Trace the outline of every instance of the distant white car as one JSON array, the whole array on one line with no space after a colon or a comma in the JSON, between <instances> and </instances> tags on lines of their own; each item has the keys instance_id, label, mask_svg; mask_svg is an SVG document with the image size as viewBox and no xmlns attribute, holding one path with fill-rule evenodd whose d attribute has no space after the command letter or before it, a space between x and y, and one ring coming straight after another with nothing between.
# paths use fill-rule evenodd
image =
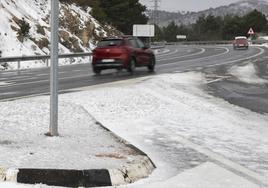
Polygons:
<instances>
[{"instance_id":1,"label":"distant white car","mask_svg":"<svg viewBox=\"0 0 268 188\"><path fill-rule=\"evenodd\" d=\"M237 36L233 42L233 48L236 49L248 49L249 45L249 43L247 37L243 36Z\"/></svg>"}]
</instances>

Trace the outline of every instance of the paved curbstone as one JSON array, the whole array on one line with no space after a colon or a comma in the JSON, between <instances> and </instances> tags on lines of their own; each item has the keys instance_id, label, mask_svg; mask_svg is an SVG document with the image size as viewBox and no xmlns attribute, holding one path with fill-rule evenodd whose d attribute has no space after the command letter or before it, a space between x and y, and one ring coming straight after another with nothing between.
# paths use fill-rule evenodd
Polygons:
<instances>
[{"instance_id":1,"label":"paved curbstone","mask_svg":"<svg viewBox=\"0 0 268 188\"><path fill-rule=\"evenodd\" d=\"M148 177L156 167L149 157L142 151L136 147L114 133L105 127L99 122L95 123L99 125L106 130L120 142L124 143L128 147L132 149L138 154L136 159L132 161L125 164L117 169L102 169L80 170L53 169L10 169L0 168L0 181L9 181L27 184L44 184L53 186L76 187L91 187L112 186L116 186L123 185L134 182L142 178Z\"/></svg>"},{"instance_id":2,"label":"paved curbstone","mask_svg":"<svg viewBox=\"0 0 268 188\"><path fill-rule=\"evenodd\" d=\"M108 170L103 169L81 170L75 170L53 169L19 169L19 172L17 176L17 182L19 183L32 184L44 184L54 186L77 187L81 186L86 187L109 186L113 185L111 183L110 176Z\"/></svg>"},{"instance_id":3,"label":"paved curbstone","mask_svg":"<svg viewBox=\"0 0 268 188\"><path fill-rule=\"evenodd\" d=\"M0 168L0 182L6 181L10 181L15 182L17 181L17 175L19 171L18 169L8 169L1 167Z\"/></svg>"},{"instance_id":4,"label":"paved curbstone","mask_svg":"<svg viewBox=\"0 0 268 188\"><path fill-rule=\"evenodd\" d=\"M27 184L44 184L53 186L76 187L92 187L113 186L117 186L132 183L142 178L146 178L155 169L154 165L148 157L141 155L140 158L128 163L124 165L118 169L103 169L81 170L76 170L54 169L10 169L6 170L1 168L2 176L2 181L9 181Z\"/></svg>"},{"instance_id":5,"label":"paved curbstone","mask_svg":"<svg viewBox=\"0 0 268 188\"><path fill-rule=\"evenodd\" d=\"M6 174L5 180L8 181L17 182L17 175L19 171L20 170L16 169L10 168L12 169L7 169Z\"/></svg>"},{"instance_id":6,"label":"paved curbstone","mask_svg":"<svg viewBox=\"0 0 268 188\"><path fill-rule=\"evenodd\" d=\"M127 164L123 166L119 169L115 169L109 170L111 181L111 182L113 186L117 186L135 182L136 181L140 179L148 177L149 173L150 175L155 168L155 167L151 162L147 156L143 156L137 161L135 161L129 164Z\"/></svg>"},{"instance_id":7,"label":"paved curbstone","mask_svg":"<svg viewBox=\"0 0 268 188\"><path fill-rule=\"evenodd\" d=\"M140 179L148 177L156 167L154 163L152 161L147 155L147 154L142 151L138 148L116 134L99 122L96 122L96 123L109 132L119 141L123 143L135 151L140 155L140 159L132 162L128 164L126 164L119 169L113 169L109 170L111 181L113 186L123 185L125 184L132 183Z\"/></svg>"},{"instance_id":8,"label":"paved curbstone","mask_svg":"<svg viewBox=\"0 0 268 188\"><path fill-rule=\"evenodd\" d=\"M3 181L5 181L6 177L6 169L2 167L0 167L0 182Z\"/></svg>"}]
</instances>

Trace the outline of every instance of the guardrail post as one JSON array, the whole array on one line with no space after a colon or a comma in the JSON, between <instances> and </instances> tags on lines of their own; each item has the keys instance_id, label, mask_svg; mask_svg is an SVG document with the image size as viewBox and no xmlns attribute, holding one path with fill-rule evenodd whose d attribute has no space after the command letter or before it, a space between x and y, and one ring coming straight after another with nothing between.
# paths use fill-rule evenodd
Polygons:
<instances>
[{"instance_id":1,"label":"guardrail post","mask_svg":"<svg viewBox=\"0 0 268 188\"><path fill-rule=\"evenodd\" d=\"M89 63L92 63L92 57L93 59L92 55L93 54L89 55Z\"/></svg>"},{"instance_id":2,"label":"guardrail post","mask_svg":"<svg viewBox=\"0 0 268 188\"><path fill-rule=\"evenodd\" d=\"M20 73L20 71L21 61L18 61L18 67L17 65L18 73Z\"/></svg>"},{"instance_id":3,"label":"guardrail post","mask_svg":"<svg viewBox=\"0 0 268 188\"><path fill-rule=\"evenodd\" d=\"M45 59L46 67L49 67L49 60L47 59Z\"/></svg>"}]
</instances>

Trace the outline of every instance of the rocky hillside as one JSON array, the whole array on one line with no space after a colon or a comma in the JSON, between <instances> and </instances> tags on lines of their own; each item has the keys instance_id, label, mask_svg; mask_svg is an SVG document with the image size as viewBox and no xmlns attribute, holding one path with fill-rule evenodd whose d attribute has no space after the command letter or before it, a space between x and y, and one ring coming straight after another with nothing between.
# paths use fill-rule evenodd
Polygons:
<instances>
[{"instance_id":1,"label":"rocky hillside","mask_svg":"<svg viewBox=\"0 0 268 188\"><path fill-rule=\"evenodd\" d=\"M50 0L0 0L0 48L3 57L12 56L17 56L45 54L49 54L50 22L49 14L50 8ZM102 25L89 14L91 8L83 9L73 4L60 4L60 29L59 33L60 41L60 53L81 52L87 52L91 50L99 39L105 36L118 35L121 33L108 26ZM28 25L29 31L26 36L21 34L26 25ZM38 66L39 62L31 62ZM12 64L8 66L12 69Z\"/></svg>"},{"instance_id":2,"label":"rocky hillside","mask_svg":"<svg viewBox=\"0 0 268 188\"><path fill-rule=\"evenodd\" d=\"M233 3L227 6L222 6L215 8L211 8L203 11L197 12L188 12L180 13L182 12L175 13L163 11L159 11L158 13L159 17L159 25L164 26L169 25L167 24L174 20L178 25L183 24L187 25L190 24L195 23L198 18L203 15L207 16L208 15L210 14L216 16L220 16L222 17L226 15L235 15L242 16L254 10L255 9L261 12L267 16L268 18L268 2L263 0L242 0L235 3ZM147 13L152 16L152 14L151 10Z\"/></svg>"}]
</instances>

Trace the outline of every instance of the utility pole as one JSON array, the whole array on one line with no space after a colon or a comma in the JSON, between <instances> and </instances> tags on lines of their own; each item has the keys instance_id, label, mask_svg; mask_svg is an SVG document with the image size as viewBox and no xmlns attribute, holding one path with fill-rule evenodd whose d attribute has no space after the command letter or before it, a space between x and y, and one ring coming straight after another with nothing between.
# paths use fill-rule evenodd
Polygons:
<instances>
[{"instance_id":1,"label":"utility pole","mask_svg":"<svg viewBox=\"0 0 268 188\"><path fill-rule=\"evenodd\" d=\"M50 50L51 58L50 82L50 123L48 136L58 136L58 84L58 43L59 39L58 38L59 18L59 0L51 0L51 18L50 22L51 28L51 46Z\"/></svg>"},{"instance_id":2,"label":"utility pole","mask_svg":"<svg viewBox=\"0 0 268 188\"><path fill-rule=\"evenodd\" d=\"M159 4L161 0L152 0L153 4L154 2L153 9L153 24L156 25L158 24L158 20L159 16L158 18L158 12Z\"/></svg>"}]
</instances>

